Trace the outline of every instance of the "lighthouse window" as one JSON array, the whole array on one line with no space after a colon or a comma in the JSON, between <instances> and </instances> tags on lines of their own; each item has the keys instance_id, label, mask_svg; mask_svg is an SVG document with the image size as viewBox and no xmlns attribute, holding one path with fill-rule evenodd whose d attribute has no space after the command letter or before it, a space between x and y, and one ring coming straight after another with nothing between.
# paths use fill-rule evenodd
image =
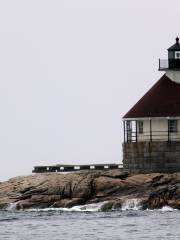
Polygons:
<instances>
[{"instance_id":1,"label":"lighthouse window","mask_svg":"<svg viewBox=\"0 0 180 240\"><path fill-rule=\"evenodd\" d=\"M143 134L143 121L138 121L138 130L139 134Z\"/></svg>"},{"instance_id":2,"label":"lighthouse window","mask_svg":"<svg viewBox=\"0 0 180 240\"><path fill-rule=\"evenodd\" d=\"M175 54L175 59L180 59L180 51L176 51Z\"/></svg>"},{"instance_id":3,"label":"lighthouse window","mask_svg":"<svg viewBox=\"0 0 180 240\"><path fill-rule=\"evenodd\" d=\"M176 133L178 131L177 120L169 120L169 131L172 133Z\"/></svg>"}]
</instances>

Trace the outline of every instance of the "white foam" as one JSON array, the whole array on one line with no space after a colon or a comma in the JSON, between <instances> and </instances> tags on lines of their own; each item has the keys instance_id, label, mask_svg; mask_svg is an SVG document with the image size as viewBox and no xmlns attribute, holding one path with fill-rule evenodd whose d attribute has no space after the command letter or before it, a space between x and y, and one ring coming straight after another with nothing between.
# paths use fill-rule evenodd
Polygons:
<instances>
[{"instance_id":1,"label":"white foam","mask_svg":"<svg viewBox=\"0 0 180 240\"><path fill-rule=\"evenodd\" d=\"M167 212L177 211L179 209L176 209L166 205L167 206L164 206L160 209L146 209L146 211L155 212L153 211Z\"/></svg>"},{"instance_id":2,"label":"white foam","mask_svg":"<svg viewBox=\"0 0 180 240\"><path fill-rule=\"evenodd\" d=\"M11 211L16 210L17 202L13 203L11 203L7 206L6 210Z\"/></svg>"},{"instance_id":3,"label":"white foam","mask_svg":"<svg viewBox=\"0 0 180 240\"><path fill-rule=\"evenodd\" d=\"M139 199L128 199L124 201L122 205L122 211L129 210L138 210L142 209L141 200Z\"/></svg>"},{"instance_id":4,"label":"white foam","mask_svg":"<svg viewBox=\"0 0 180 240\"><path fill-rule=\"evenodd\" d=\"M172 207L168 206L163 206L160 210L160 211L165 212L170 212L178 209L173 209Z\"/></svg>"},{"instance_id":5,"label":"white foam","mask_svg":"<svg viewBox=\"0 0 180 240\"><path fill-rule=\"evenodd\" d=\"M101 210L101 206L106 202L102 202L100 203L91 204L81 205L75 206L71 208L53 208L53 207L41 209L29 209L25 211L34 212L40 212L55 211L72 212L97 212Z\"/></svg>"}]
</instances>

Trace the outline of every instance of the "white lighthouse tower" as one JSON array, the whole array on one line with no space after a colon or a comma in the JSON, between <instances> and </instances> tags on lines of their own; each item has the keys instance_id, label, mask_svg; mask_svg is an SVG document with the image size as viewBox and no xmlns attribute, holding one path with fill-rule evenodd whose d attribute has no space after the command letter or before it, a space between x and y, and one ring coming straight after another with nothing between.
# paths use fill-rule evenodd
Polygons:
<instances>
[{"instance_id":1,"label":"white lighthouse tower","mask_svg":"<svg viewBox=\"0 0 180 240\"><path fill-rule=\"evenodd\" d=\"M180 48L179 37L176 38L176 43L168 49L168 59L165 60L159 59L159 70L166 72L160 79L123 117L124 127L123 159L124 168L133 173L165 172L175 172L180 171Z\"/></svg>"}]
</instances>

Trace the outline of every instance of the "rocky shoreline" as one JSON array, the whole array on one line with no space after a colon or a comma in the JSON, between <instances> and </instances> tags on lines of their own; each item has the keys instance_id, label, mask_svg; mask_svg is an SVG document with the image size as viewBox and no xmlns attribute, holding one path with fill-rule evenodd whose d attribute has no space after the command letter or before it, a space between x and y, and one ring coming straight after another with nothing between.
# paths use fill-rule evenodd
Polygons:
<instances>
[{"instance_id":1,"label":"rocky shoreline","mask_svg":"<svg viewBox=\"0 0 180 240\"><path fill-rule=\"evenodd\" d=\"M173 208L180 209L180 173L166 174L161 173L143 174L129 176L125 172L123 173L118 170L101 171L95 170L97 171L81 171L73 173L62 174L56 173L37 174L13 178L5 182L0 182L0 209L7 209L12 203L17 209L42 208L46 208L50 207L59 208L70 208L74 206L94 203L105 202L100 209L106 211L112 209L120 209L125 201L133 199L137 199L142 209L152 209L161 208L164 206L169 206Z\"/></svg>"}]
</instances>

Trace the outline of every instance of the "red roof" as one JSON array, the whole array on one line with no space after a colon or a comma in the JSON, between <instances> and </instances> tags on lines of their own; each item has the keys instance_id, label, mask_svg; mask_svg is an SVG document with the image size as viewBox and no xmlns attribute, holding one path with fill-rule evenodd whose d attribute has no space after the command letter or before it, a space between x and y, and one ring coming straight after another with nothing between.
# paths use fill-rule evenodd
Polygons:
<instances>
[{"instance_id":1,"label":"red roof","mask_svg":"<svg viewBox=\"0 0 180 240\"><path fill-rule=\"evenodd\" d=\"M135 118L166 117L180 117L180 84L177 83L172 81L165 75L163 75L160 79L143 97L127 112L123 118Z\"/></svg>"}]
</instances>

